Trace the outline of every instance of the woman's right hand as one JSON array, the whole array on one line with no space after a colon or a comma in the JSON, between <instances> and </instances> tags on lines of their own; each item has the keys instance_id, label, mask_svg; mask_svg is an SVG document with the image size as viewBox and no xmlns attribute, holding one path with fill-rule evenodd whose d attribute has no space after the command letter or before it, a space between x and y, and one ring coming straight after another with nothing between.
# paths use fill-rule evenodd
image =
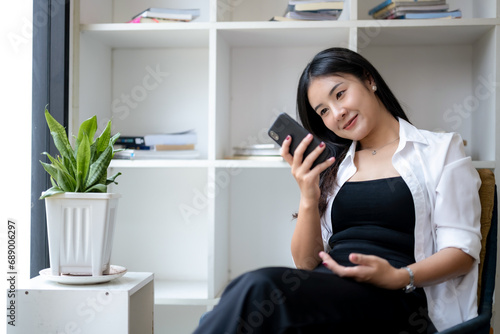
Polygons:
<instances>
[{"instance_id":1,"label":"woman's right hand","mask_svg":"<svg viewBox=\"0 0 500 334\"><path fill-rule=\"evenodd\" d=\"M305 151L313 139L312 134L308 134L300 143L292 156L289 151L290 145L293 140L290 135L283 141L281 155L286 162L291 166L291 171L299 186L301 193L301 200L312 201L317 202L320 197L319 178L321 172L325 170L333 164L336 158L332 157L311 169L313 163L325 149L325 143L323 142L319 145L303 160L303 156Z\"/></svg>"}]
</instances>

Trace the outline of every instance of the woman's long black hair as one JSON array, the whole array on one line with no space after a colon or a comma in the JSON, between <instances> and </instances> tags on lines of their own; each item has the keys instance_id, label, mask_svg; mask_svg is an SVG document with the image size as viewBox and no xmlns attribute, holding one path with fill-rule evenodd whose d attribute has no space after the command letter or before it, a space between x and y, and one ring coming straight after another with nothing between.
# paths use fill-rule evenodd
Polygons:
<instances>
[{"instance_id":1,"label":"woman's long black hair","mask_svg":"<svg viewBox=\"0 0 500 334\"><path fill-rule=\"evenodd\" d=\"M337 173L340 164L345 157L352 141L338 136L324 125L321 117L313 110L308 99L308 90L313 79L335 75L350 74L357 77L361 82L371 77L378 88L375 93L386 108L396 119L400 118L409 121L400 104L388 86L379 73L371 63L359 54L346 48L333 47L319 52L305 68L300 78L297 93L297 108L298 116L303 126L310 132L322 140L331 148L335 155L336 159L335 163L321 174L320 181L320 185L321 195L319 203L320 216L326 211L327 201L329 193L336 181Z\"/></svg>"}]
</instances>

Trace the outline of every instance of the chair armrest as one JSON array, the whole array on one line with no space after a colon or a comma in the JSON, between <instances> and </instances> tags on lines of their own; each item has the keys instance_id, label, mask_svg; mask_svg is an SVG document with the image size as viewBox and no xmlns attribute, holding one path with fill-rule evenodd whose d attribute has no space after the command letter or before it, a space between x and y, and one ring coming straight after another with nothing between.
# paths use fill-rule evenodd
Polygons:
<instances>
[{"instance_id":1,"label":"chair armrest","mask_svg":"<svg viewBox=\"0 0 500 334\"><path fill-rule=\"evenodd\" d=\"M445 330L438 332L438 334L467 334L476 333L481 334L479 333L490 334L490 325L491 313L489 314L481 314L476 317L462 323L454 326Z\"/></svg>"}]
</instances>

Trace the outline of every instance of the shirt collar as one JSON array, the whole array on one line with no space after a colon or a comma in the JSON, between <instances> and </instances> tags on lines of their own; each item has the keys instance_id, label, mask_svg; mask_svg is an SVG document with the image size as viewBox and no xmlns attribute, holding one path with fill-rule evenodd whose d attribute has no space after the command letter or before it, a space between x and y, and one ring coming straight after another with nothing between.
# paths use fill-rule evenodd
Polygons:
<instances>
[{"instance_id":1,"label":"shirt collar","mask_svg":"<svg viewBox=\"0 0 500 334\"><path fill-rule=\"evenodd\" d=\"M397 151L401 150L405 146L407 142L415 142L424 144L429 145L426 139L420 132L417 128L405 120L398 117L399 125L400 126L399 130L400 142ZM348 161L352 161L355 154L356 150L357 141L353 141L351 144L349 149L344 160Z\"/></svg>"},{"instance_id":2,"label":"shirt collar","mask_svg":"<svg viewBox=\"0 0 500 334\"><path fill-rule=\"evenodd\" d=\"M406 142L414 142L421 143L427 145L428 145L428 141L427 140L420 132L417 128L408 122L400 118L398 118L399 123L400 125L400 145L402 144L401 143L406 144Z\"/></svg>"}]
</instances>

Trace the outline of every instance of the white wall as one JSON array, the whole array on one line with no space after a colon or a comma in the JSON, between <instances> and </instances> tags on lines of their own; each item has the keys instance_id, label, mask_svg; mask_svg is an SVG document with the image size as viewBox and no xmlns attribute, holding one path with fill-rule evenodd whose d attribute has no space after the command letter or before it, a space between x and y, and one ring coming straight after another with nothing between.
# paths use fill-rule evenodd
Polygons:
<instances>
[{"instance_id":1,"label":"white wall","mask_svg":"<svg viewBox=\"0 0 500 334\"><path fill-rule=\"evenodd\" d=\"M31 120L32 64L32 16L33 0L0 1L0 12L5 13L0 21L0 71L1 75L0 86L0 112L2 123L0 133L0 140L2 144L2 150L0 154L0 276L1 285L0 300L4 300L7 286L7 228L8 218L16 221L16 244L19 248L16 254L16 260L18 276L16 282L18 286L22 280L29 280L30 238L30 202L31 180ZM6 316L3 311L0 320L0 333L5 327Z\"/></svg>"}]
</instances>

